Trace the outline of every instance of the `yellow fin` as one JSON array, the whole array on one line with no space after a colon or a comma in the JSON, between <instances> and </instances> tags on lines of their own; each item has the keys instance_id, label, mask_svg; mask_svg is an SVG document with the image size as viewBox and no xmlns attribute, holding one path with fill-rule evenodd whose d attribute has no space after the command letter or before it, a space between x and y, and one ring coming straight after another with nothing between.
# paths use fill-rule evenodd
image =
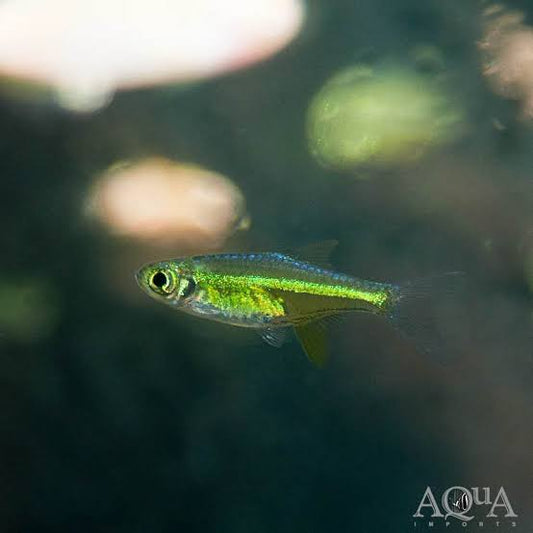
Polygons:
<instances>
[{"instance_id":1,"label":"yellow fin","mask_svg":"<svg viewBox=\"0 0 533 533\"><path fill-rule=\"evenodd\" d=\"M311 323L295 326L295 331L301 345L309 359L318 367L323 367L327 360L328 354L328 350L326 333L326 329L322 324L315 322Z\"/></svg>"}]
</instances>

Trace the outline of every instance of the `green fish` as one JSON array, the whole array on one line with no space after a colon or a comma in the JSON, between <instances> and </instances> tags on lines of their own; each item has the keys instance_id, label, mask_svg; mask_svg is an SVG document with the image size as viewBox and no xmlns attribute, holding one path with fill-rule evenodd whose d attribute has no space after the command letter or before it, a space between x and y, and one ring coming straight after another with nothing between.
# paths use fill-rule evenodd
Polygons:
<instances>
[{"instance_id":1,"label":"green fish","mask_svg":"<svg viewBox=\"0 0 533 533\"><path fill-rule=\"evenodd\" d=\"M145 265L136 274L137 283L151 297L176 309L196 316L237 326L257 329L268 344L278 347L284 342L288 329L292 327L309 359L321 367L328 356L325 322L332 317L348 312L361 311L383 316L410 336L425 331L423 341L427 340L427 327L418 328L411 313L412 303L424 303L427 293L427 283L401 285L363 280L305 260L313 257L317 263L323 263L335 245L335 240L311 246L296 254L266 253L227 253L168 260ZM428 344L422 341L423 349Z\"/></svg>"}]
</instances>

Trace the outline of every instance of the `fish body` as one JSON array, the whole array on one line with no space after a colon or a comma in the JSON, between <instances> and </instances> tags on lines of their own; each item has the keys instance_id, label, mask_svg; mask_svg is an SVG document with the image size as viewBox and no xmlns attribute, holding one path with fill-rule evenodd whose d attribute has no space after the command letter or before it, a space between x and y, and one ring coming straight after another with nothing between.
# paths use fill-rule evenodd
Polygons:
<instances>
[{"instance_id":1,"label":"fish body","mask_svg":"<svg viewBox=\"0 0 533 533\"><path fill-rule=\"evenodd\" d=\"M166 297L166 301L190 313L238 326L261 328L266 327L285 327L312 321L340 312L360 310L378 313L386 310L390 301L394 296L394 287L388 284L365 281L277 253L259 253L255 254L223 254L194 257L188 260L167 262L165 268L174 271L177 276L194 279L195 289L187 298L181 298L178 290Z\"/></svg>"},{"instance_id":2,"label":"fish body","mask_svg":"<svg viewBox=\"0 0 533 533\"><path fill-rule=\"evenodd\" d=\"M281 253L266 252L205 255L152 263L141 268L136 275L139 286L152 297L176 309L201 317L237 326L258 329L266 341L276 346L282 344L286 329L293 326L306 353L316 364L323 364L327 351L324 329L318 325L333 315L357 311L369 312L393 319L400 303L406 295L400 285L364 280L313 264L305 260Z\"/></svg>"}]
</instances>

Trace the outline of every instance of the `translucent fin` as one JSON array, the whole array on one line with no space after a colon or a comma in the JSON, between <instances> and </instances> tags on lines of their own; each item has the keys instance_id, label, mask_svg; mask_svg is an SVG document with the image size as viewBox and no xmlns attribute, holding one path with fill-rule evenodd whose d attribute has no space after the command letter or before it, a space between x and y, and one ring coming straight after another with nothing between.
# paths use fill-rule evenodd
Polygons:
<instances>
[{"instance_id":1,"label":"translucent fin","mask_svg":"<svg viewBox=\"0 0 533 533\"><path fill-rule=\"evenodd\" d=\"M281 347L287 339L288 329L286 328L265 328L258 331L262 339L268 344L277 348Z\"/></svg>"},{"instance_id":2,"label":"translucent fin","mask_svg":"<svg viewBox=\"0 0 533 533\"><path fill-rule=\"evenodd\" d=\"M304 324L299 326L295 326L295 331L301 345L309 359L318 367L323 367L327 360L328 352L326 330L325 326L317 322L311 322L313 323Z\"/></svg>"},{"instance_id":3,"label":"translucent fin","mask_svg":"<svg viewBox=\"0 0 533 533\"><path fill-rule=\"evenodd\" d=\"M398 330L413 342L419 351L432 355L443 361L452 359L458 355L458 349L465 331L467 310L465 306L466 296L466 275L461 272L451 272L407 283L398 287L398 299L389 313L389 317Z\"/></svg>"},{"instance_id":4,"label":"translucent fin","mask_svg":"<svg viewBox=\"0 0 533 533\"><path fill-rule=\"evenodd\" d=\"M288 255L296 259L302 260L324 268L330 268L331 266L330 258L332 253L338 244L338 240L327 240L309 244L291 251L288 251Z\"/></svg>"}]
</instances>

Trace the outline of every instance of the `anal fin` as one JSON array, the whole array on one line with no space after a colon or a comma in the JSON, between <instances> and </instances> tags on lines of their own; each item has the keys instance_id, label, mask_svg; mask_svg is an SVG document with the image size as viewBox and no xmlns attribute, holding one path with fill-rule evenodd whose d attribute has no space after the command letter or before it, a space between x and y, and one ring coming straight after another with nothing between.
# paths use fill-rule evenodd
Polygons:
<instances>
[{"instance_id":1,"label":"anal fin","mask_svg":"<svg viewBox=\"0 0 533 533\"><path fill-rule=\"evenodd\" d=\"M301 325L295 326L295 332L301 345L309 359L318 367L324 367L328 357L327 332L323 324L317 321Z\"/></svg>"}]
</instances>

